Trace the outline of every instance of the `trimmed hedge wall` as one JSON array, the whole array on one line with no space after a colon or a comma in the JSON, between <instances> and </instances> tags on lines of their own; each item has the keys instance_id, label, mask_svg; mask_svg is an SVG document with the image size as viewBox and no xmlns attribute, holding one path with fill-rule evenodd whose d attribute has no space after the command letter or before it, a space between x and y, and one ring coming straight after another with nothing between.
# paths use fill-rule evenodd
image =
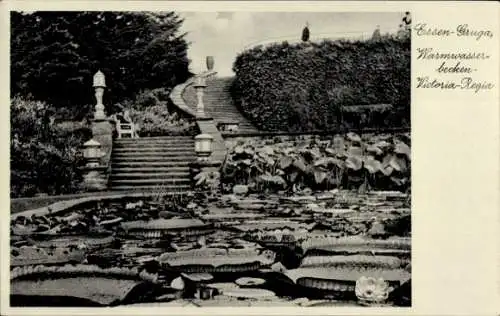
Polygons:
<instances>
[{"instance_id":1,"label":"trimmed hedge wall","mask_svg":"<svg viewBox=\"0 0 500 316\"><path fill-rule=\"evenodd\" d=\"M244 114L260 129L270 131L305 131L334 129L340 126L348 127L353 123L342 119L341 106L375 104L392 104L393 108L389 116L383 121L378 117L377 122L369 121L366 127L387 126L410 126L410 51L410 37L402 39L387 36L377 40L359 41L324 41L320 43L303 43L291 45L286 42L265 47L257 46L238 55L233 66L236 76L231 92L233 98Z\"/></svg>"}]
</instances>

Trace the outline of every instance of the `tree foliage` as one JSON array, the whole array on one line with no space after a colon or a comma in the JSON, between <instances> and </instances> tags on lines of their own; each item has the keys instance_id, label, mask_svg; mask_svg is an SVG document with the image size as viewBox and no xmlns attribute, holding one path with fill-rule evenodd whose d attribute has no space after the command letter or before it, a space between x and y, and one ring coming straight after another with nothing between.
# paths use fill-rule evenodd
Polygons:
<instances>
[{"instance_id":1,"label":"tree foliage","mask_svg":"<svg viewBox=\"0 0 500 316\"><path fill-rule=\"evenodd\" d=\"M187 51L188 45L180 31L182 20L174 12L78 12L37 12L31 13L11 12L11 95L31 95L37 100L45 101L58 107L64 107L76 110L87 104L94 104L92 77L98 69L105 73L108 88L104 98L108 105L133 96L141 90L161 87L171 88L189 77Z\"/></svg>"},{"instance_id":2,"label":"tree foliage","mask_svg":"<svg viewBox=\"0 0 500 316\"><path fill-rule=\"evenodd\" d=\"M266 130L302 131L337 129L342 122L341 108L345 105L391 104L393 109L391 125L399 124L408 125L410 116L410 38L399 39L387 36L377 40L359 41L324 41L320 43L302 43L291 45L286 42L265 47L260 46L246 51L237 56L233 69L236 75L232 91L234 99L248 118L260 128Z\"/></svg>"}]
</instances>

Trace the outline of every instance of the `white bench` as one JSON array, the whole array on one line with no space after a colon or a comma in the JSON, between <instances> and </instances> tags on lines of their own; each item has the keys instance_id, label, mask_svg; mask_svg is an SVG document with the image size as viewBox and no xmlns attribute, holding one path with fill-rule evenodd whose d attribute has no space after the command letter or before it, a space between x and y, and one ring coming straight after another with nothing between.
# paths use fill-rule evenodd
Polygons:
<instances>
[{"instance_id":1,"label":"white bench","mask_svg":"<svg viewBox=\"0 0 500 316\"><path fill-rule=\"evenodd\" d=\"M138 138L137 129L136 131L136 126L134 123L126 122L122 122L115 116L114 115L114 120L116 124L117 136L117 138Z\"/></svg>"},{"instance_id":2,"label":"white bench","mask_svg":"<svg viewBox=\"0 0 500 316\"><path fill-rule=\"evenodd\" d=\"M133 123L127 123L117 122L117 126L118 138L135 138L135 134L134 125Z\"/></svg>"}]
</instances>

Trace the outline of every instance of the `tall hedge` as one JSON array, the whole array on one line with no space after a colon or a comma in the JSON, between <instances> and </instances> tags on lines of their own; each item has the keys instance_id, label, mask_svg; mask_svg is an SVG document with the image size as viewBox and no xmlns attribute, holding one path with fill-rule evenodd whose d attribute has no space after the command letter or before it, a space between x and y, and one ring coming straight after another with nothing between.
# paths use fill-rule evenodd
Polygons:
<instances>
[{"instance_id":1,"label":"tall hedge","mask_svg":"<svg viewBox=\"0 0 500 316\"><path fill-rule=\"evenodd\" d=\"M232 90L233 99L249 119L262 129L272 131L278 130L291 131L327 130L336 128L343 123L340 109L344 106L372 104L392 104L391 119L387 125L409 125L410 115L410 38L399 39L387 36L377 40L359 41L324 41L320 43L303 43L291 45L286 42L265 47L256 47L239 54L234 62L233 69L236 75Z\"/></svg>"}]
</instances>

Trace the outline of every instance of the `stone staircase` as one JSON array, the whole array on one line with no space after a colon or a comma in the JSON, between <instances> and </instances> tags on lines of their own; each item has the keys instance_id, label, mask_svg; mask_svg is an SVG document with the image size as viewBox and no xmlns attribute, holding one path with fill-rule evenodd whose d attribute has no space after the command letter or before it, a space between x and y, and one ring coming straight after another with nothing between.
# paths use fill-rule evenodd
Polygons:
<instances>
[{"instance_id":1,"label":"stone staircase","mask_svg":"<svg viewBox=\"0 0 500 316\"><path fill-rule=\"evenodd\" d=\"M204 98L205 112L214 119L216 124L235 122L239 122L238 133L258 133L258 129L240 113L236 106L233 103L230 92L230 88L233 80L231 77L215 77L207 80L207 86L204 92ZM196 109L196 97L194 87L191 85L186 88L183 94L183 98L186 104L193 109Z\"/></svg>"},{"instance_id":2,"label":"stone staircase","mask_svg":"<svg viewBox=\"0 0 500 316\"><path fill-rule=\"evenodd\" d=\"M194 139L190 136L167 136L163 137L151 137L132 139L115 139L111 158L112 164L112 169L110 179L111 190L141 190L184 191L191 189L191 182L189 170L189 163L195 160L196 156L194 150Z\"/></svg>"}]
</instances>

